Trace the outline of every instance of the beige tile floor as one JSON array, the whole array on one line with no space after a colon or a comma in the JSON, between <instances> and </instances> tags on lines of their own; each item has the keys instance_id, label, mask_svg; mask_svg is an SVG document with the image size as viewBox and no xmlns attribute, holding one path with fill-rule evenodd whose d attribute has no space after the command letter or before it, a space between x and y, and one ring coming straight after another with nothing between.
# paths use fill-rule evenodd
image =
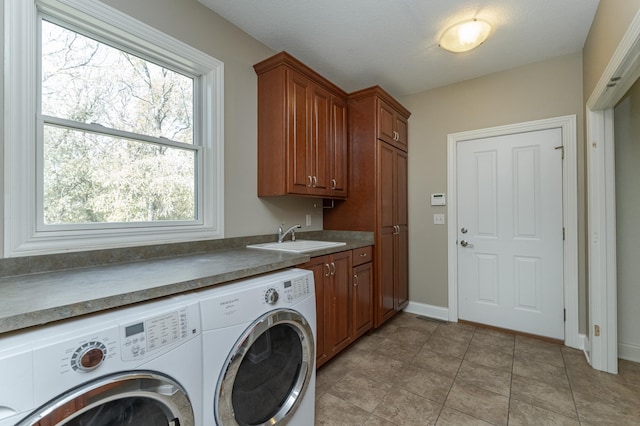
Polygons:
<instances>
[{"instance_id":1,"label":"beige tile floor","mask_svg":"<svg viewBox=\"0 0 640 426\"><path fill-rule=\"evenodd\" d=\"M640 425L640 364L620 360L618 376L592 370L581 351L538 340L456 323L443 323L421 319L412 314L402 313L370 335L365 335L339 356L318 370L316 390L316 425L368 425L457 425Z\"/></svg>"}]
</instances>

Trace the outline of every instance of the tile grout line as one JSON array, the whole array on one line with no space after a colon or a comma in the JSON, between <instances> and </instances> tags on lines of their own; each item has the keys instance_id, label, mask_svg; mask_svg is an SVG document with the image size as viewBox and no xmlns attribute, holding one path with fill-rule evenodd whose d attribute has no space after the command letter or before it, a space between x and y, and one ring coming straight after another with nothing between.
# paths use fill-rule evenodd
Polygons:
<instances>
[{"instance_id":1,"label":"tile grout line","mask_svg":"<svg viewBox=\"0 0 640 426\"><path fill-rule=\"evenodd\" d=\"M560 350L563 362L564 370L568 385L570 390L576 416L577 420L580 425L582 424L582 419L581 421L580 415L577 408L577 404L575 398L574 390L569 376L567 363L565 358L565 354Z\"/></svg>"}]
</instances>

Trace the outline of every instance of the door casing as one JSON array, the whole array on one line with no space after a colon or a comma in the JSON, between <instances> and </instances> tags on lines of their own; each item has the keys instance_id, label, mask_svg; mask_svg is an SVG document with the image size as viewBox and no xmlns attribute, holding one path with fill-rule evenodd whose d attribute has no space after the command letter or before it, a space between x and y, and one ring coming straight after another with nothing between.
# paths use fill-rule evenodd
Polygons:
<instances>
[{"instance_id":1,"label":"door casing","mask_svg":"<svg viewBox=\"0 0 640 426\"><path fill-rule=\"evenodd\" d=\"M614 121L613 108L640 77L640 11L638 11L616 49L586 103L586 132L588 192L589 305L589 320L586 343L589 360L593 368L615 374L618 372L617 303L616 213L615 182L615 153L613 125Z\"/></svg>"},{"instance_id":2,"label":"door casing","mask_svg":"<svg viewBox=\"0 0 640 426\"><path fill-rule=\"evenodd\" d=\"M462 141L534 131L558 128L562 129L562 143L564 147L563 180L563 222L565 230L564 255L564 294L566 315L565 328L565 345L576 348L583 349L584 337L579 335L578 296L578 245L577 156L576 115L565 116L449 134L447 147L448 169L447 189L449 201L448 212L448 320L458 322L458 285L457 272L458 268L457 247L457 143Z\"/></svg>"}]
</instances>

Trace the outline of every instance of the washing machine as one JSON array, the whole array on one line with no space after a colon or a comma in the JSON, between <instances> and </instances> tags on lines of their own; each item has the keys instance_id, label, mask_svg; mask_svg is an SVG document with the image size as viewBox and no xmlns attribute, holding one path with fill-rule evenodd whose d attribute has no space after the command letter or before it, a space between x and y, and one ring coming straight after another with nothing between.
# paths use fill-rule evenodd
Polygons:
<instances>
[{"instance_id":1,"label":"washing machine","mask_svg":"<svg viewBox=\"0 0 640 426\"><path fill-rule=\"evenodd\" d=\"M201 370L202 354L199 303L184 297L175 297L41 327L0 338L0 426L53 425L80 426L159 425L202 426L202 381Z\"/></svg>"},{"instance_id":2,"label":"washing machine","mask_svg":"<svg viewBox=\"0 0 640 426\"><path fill-rule=\"evenodd\" d=\"M211 289L198 294L202 320L203 374L203 425L232 426L277 425L308 426L314 424L315 404L315 353L316 307L313 275L310 270L290 269Z\"/></svg>"}]
</instances>

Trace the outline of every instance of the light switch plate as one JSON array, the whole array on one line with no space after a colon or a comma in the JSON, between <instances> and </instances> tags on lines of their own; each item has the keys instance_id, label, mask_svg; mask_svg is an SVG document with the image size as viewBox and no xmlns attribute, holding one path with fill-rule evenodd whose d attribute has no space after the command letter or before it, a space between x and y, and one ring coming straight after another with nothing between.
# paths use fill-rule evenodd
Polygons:
<instances>
[{"instance_id":1,"label":"light switch plate","mask_svg":"<svg viewBox=\"0 0 640 426\"><path fill-rule=\"evenodd\" d=\"M443 214L434 214L433 217L433 223L436 224L445 224L445 215Z\"/></svg>"}]
</instances>

